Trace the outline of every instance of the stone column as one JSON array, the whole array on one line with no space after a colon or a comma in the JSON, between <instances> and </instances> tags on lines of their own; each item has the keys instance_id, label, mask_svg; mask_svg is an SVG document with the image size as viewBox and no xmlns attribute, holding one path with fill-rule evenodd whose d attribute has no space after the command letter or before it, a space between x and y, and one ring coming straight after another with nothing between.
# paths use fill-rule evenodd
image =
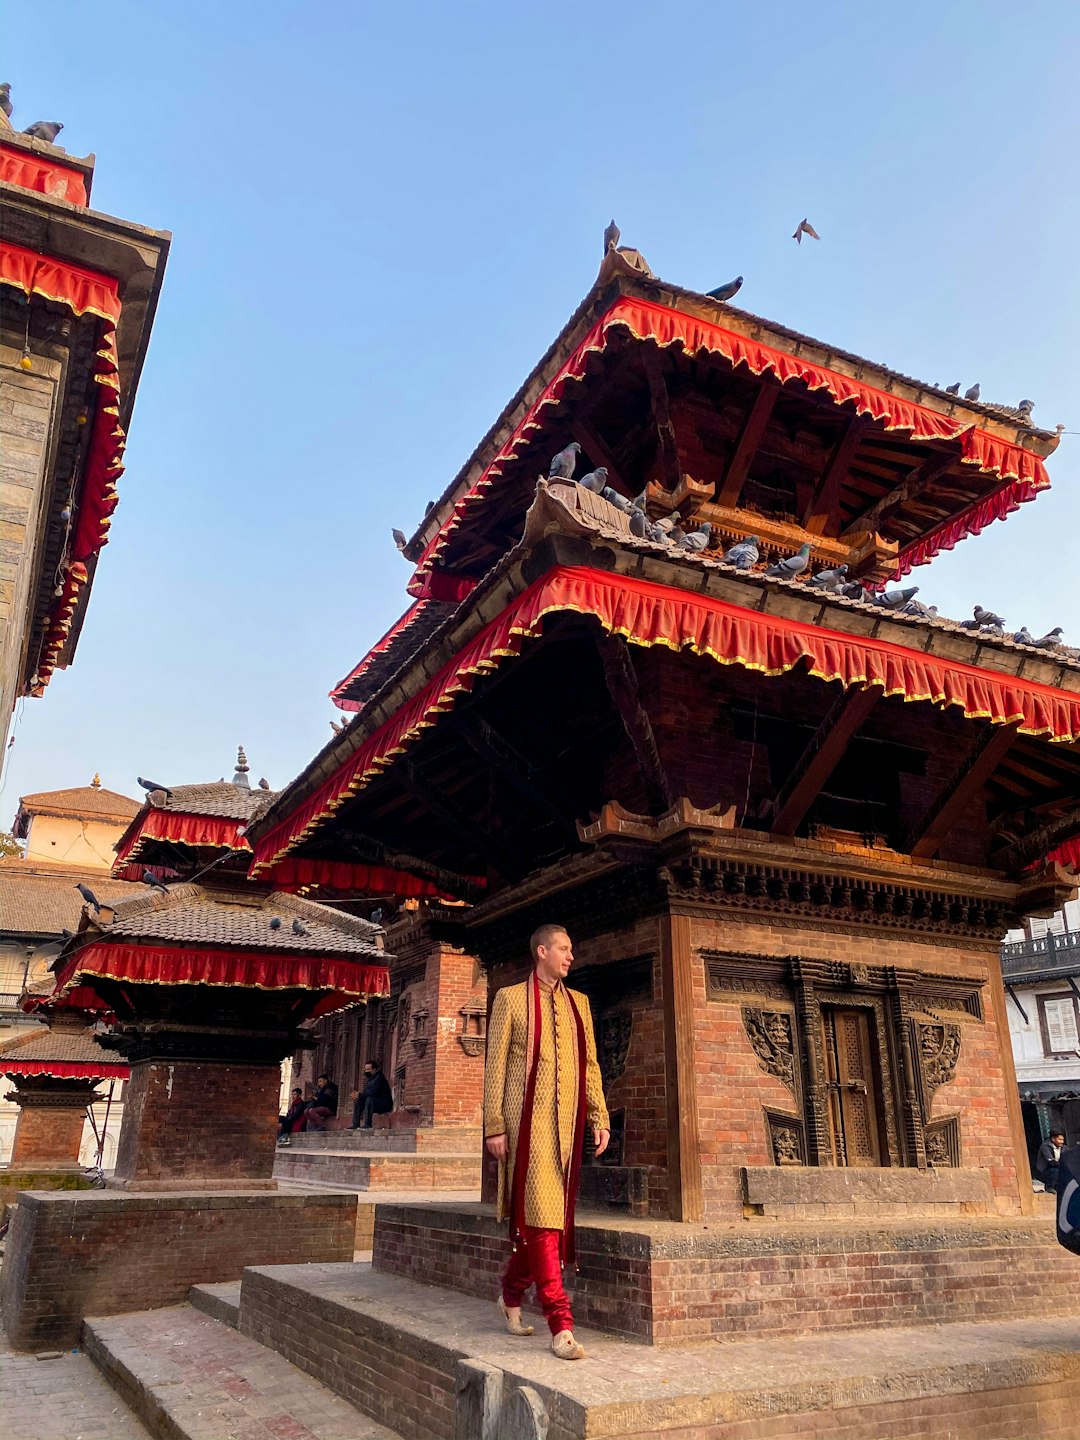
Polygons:
<instances>
[{"instance_id":1,"label":"stone column","mask_svg":"<svg viewBox=\"0 0 1080 1440\"><path fill-rule=\"evenodd\" d=\"M20 1107L9 1168L13 1171L77 1170L87 1108L102 1097L94 1091L97 1080L36 1076L13 1076L14 1089L5 1096Z\"/></svg>"}]
</instances>

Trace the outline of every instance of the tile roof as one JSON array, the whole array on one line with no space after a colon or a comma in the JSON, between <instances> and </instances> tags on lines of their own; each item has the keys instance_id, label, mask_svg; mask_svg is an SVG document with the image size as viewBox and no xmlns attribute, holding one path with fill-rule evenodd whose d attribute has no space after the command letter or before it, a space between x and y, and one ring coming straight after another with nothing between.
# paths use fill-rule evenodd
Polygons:
<instances>
[{"instance_id":1,"label":"tile roof","mask_svg":"<svg viewBox=\"0 0 1080 1440\"><path fill-rule=\"evenodd\" d=\"M38 792L20 797L20 810L31 816L37 814L88 817L126 822L139 812L140 801L100 786L88 785L49 792Z\"/></svg>"},{"instance_id":2,"label":"tile roof","mask_svg":"<svg viewBox=\"0 0 1080 1440\"><path fill-rule=\"evenodd\" d=\"M63 929L76 930L83 910L83 901L75 886L79 881L87 884L104 904L143 894L145 888L139 883L111 879L100 870L40 868L23 860L0 860L0 933L59 936Z\"/></svg>"},{"instance_id":3,"label":"tile roof","mask_svg":"<svg viewBox=\"0 0 1080 1440\"><path fill-rule=\"evenodd\" d=\"M117 906L111 920L101 916L100 934L89 933L94 940L125 939L171 944L260 949L275 953L292 952L308 955L341 955L384 962L380 928L361 918L296 896L279 893L260 893L251 889L224 891L189 883L172 886L167 892L151 891ZM299 919L309 934L299 936L292 931L292 920ZM270 929L270 920L278 916L283 922L278 929Z\"/></svg>"},{"instance_id":4,"label":"tile roof","mask_svg":"<svg viewBox=\"0 0 1080 1440\"><path fill-rule=\"evenodd\" d=\"M211 817L248 820L261 813L273 800L275 792L258 788L246 789L229 781L173 786L158 805L150 801L150 807L176 812L197 814Z\"/></svg>"},{"instance_id":5,"label":"tile roof","mask_svg":"<svg viewBox=\"0 0 1080 1440\"><path fill-rule=\"evenodd\" d=\"M118 1058L107 1054L93 1038L94 1031L89 1029L48 1030L44 1027L40 1027L0 1046L0 1073L7 1073L5 1066L10 1062L12 1070L18 1063L28 1061L115 1065Z\"/></svg>"},{"instance_id":6,"label":"tile roof","mask_svg":"<svg viewBox=\"0 0 1080 1440\"><path fill-rule=\"evenodd\" d=\"M399 670L404 667L457 608L457 602L427 600L418 602L342 681L330 692L330 698L343 710L358 711Z\"/></svg>"}]
</instances>

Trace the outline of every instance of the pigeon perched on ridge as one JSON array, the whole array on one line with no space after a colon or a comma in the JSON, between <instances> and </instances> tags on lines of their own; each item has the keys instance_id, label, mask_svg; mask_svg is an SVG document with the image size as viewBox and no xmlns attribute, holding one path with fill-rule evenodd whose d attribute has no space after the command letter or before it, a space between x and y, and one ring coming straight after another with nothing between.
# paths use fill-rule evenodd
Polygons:
<instances>
[{"instance_id":1,"label":"pigeon perched on ridge","mask_svg":"<svg viewBox=\"0 0 1080 1440\"><path fill-rule=\"evenodd\" d=\"M769 566L765 572L767 576L789 579L793 579L807 568L811 547L809 543L804 543L795 555L783 559Z\"/></svg>"},{"instance_id":2,"label":"pigeon perched on ridge","mask_svg":"<svg viewBox=\"0 0 1080 1440\"><path fill-rule=\"evenodd\" d=\"M859 582L850 582L841 587L841 594L846 598L862 602L866 602L872 599L871 593Z\"/></svg>"},{"instance_id":3,"label":"pigeon perched on ridge","mask_svg":"<svg viewBox=\"0 0 1080 1440\"><path fill-rule=\"evenodd\" d=\"M312 932L305 926L299 918L294 918L291 927L293 934L299 937L306 937L310 936Z\"/></svg>"},{"instance_id":4,"label":"pigeon perched on ridge","mask_svg":"<svg viewBox=\"0 0 1080 1440\"><path fill-rule=\"evenodd\" d=\"M64 126L61 122L55 122L39 121L24 129L22 133L32 138L39 139L51 144L55 142L57 136Z\"/></svg>"},{"instance_id":5,"label":"pigeon perched on ridge","mask_svg":"<svg viewBox=\"0 0 1080 1440\"><path fill-rule=\"evenodd\" d=\"M759 559L760 555L760 541L758 536L750 535L732 545L723 555L723 560L727 563L732 564L738 569L744 571L752 569Z\"/></svg>"},{"instance_id":6,"label":"pigeon perched on ridge","mask_svg":"<svg viewBox=\"0 0 1080 1440\"><path fill-rule=\"evenodd\" d=\"M820 236L805 216L799 223L792 237L796 242L801 245L801 241L804 235L820 241Z\"/></svg>"},{"instance_id":7,"label":"pigeon perched on ridge","mask_svg":"<svg viewBox=\"0 0 1080 1440\"><path fill-rule=\"evenodd\" d=\"M168 893L168 888L153 872L148 869L144 869L141 876L143 883L154 889Z\"/></svg>"},{"instance_id":8,"label":"pigeon perched on ridge","mask_svg":"<svg viewBox=\"0 0 1080 1440\"><path fill-rule=\"evenodd\" d=\"M1036 641L1026 626L1015 632L1012 638L1016 644L1035 645Z\"/></svg>"},{"instance_id":9,"label":"pigeon perched on ridge","mask_svg":"<svg viewBox=\"0 0 1080 1440\"><path fill-rule=\"evenodd\" d=\"M1035 402L1029 399L1021 399L1018 404L1017 408L1022 418L1026 421L1030 421Z\"/></svg>"},{"instance_id":10,"label":"pigeon perched on ridge","mask_svg":"<svg viewBox=\"0 0 1080 1440\"><path fill-rule=\"evenodd\" d=\"M846 563L836 567L826 569L813 575L810 584L831 594L840 592L845 582L849 567Z\"/></svg>"},{"instance_id":11,"label":"pigeon perched on ridge","mask_svg":"<svg viewBox=\"0 0 1080 1440\"><path fill-rule=\"evenodd\" d=\"M258 780L258 788L265 791L269 791L271 787L268 781L264 776Z\"/></svg>"},{"instance_id":12,"label":"pigeon perched on ridge","mask_svg":"<svg viewBox=\"0 0 1080 1440\"><path fill-rule=\"evenodd\" d=\"M960 390L961 382L958 381L954 384L946 387L946 393L954 396L958 396Z\"/></svg>"},{"instance_id":13,"label":"pigeon perched on ridge","mask_svg":"<svg viewBox=\"0 0 1080 1440\"><path fill-rule=\"evenodd\" d=\"M137 777L137 784L146 791L149 796L159 792L164 793L166 797L170 797L172 792L169 788L157 782L145 779L141 777Z\"/></svg>"},{"instance_id":14,"label":"pigeon perched on ridge","mask_svg":"<svg viewBox=\"0 0 1080 1440\"><path fill-rule=\"evenodd\" d=\"M576 483L592 493L601 494L607 485L608 471L606 467L600 466L579 479Z\"/></svg>"},{"instance_id":15,"label":"pigeon perched on ridge","mask_svg":"<svg viewBox=\"0 0 1080 1440\"><path fill-rule=\"evenodd\" d=\"M740 275L730 282L707 292L707 296L721 302L729 302L742 287L744 277Z\"/></svg>"},{"instance_id":16,"label":"pigeon perched on ridge","mask_svg":"<svg viewBox=\"0 0 1080 1440\"><path fill-rule=\"evenodd\" d=\"M679 510L671 511L667 516L662 517L656 521L657 528L663 533L670 535L678 528L681 517Z\"/></svg>"},{"instance_id":17,"label":"pigeon perched on ridge","mask_svg":"<svg viewBox=\"0 0 1080 1440\"><path fill-rule=\"evenodd\" d=\"M281 918L277 916L273 916L269 922L269 927L272 931L276 931L280 929L282 924Z\"/></svg>"},{"instance_id":18,"label":"pigeon perched on ridge","mask_svg":"<svg viewBox=\"0 0 1080 1440\"><path fill-rule=\"evenodd\" d=\"M968 401L975 402L979 400L981 389L980 384L976 383L964 392L964 399Z\"/></svg>"},{"instance_id":19,"label":"pigeon perched on ridge","mask_svg":"<svg viewBox=\"0 0 1080 1440\"><path fill-rule=\"evenodd\" d=\"M1005 623L1003 618L995 613L976 604L973 613L975 621L981 626L1003 628Z\"/></svg>"},{"instance_id":20,"label":"pigeon perched on ridge","mask_svg":"<svg viewBox=\"0 0 1080 1440\"><path fill-rule=\"evenodd\" d=\"M1063 633L1063 627L1057 626L1045 635L1031 642L1038 648L1054 649L1061 647L1062 642L1061 637Z\"/></svg>"},{"instance_id":21,"label":"pigeon perched on ridge","mask_svg":"<svg viewBox=\"0 0 1080 1440\"><path fill-rule=\"evenodd\" d=\"M399 528L392 528L392 535L394 542L399 551L404 552L408 543L406 535Z\"/></svg>"},{"instance_id":22,"label":"pigeon perched on ridge","mask_svg":"<svg viewBox=\"0 0 1080 1440\"><path fill-rule=\"evenodd\" d=\"M685 534L678 543L678 548L684 551L695 553L705 550L711 542L712 526L710 522L705 521L695 531Z\"/></svg>"},{"instance_id":23,"label":"pigeon perched on ridge","mask_svg":"<svg viewBox=\"0 0 1080 1440\"><path fill-rule=\"evenodd\" d=\"M929 607L915 599L910 599L901 609L900 613L928 618L933 618L937 616L938 611L936 606Z\"/></svg>"},{"instance_id":24,"label":"pigeon perched on ridge","mask_svg":"<svg viewBox=\"0 0 1080 1440\"><path fill-rule=\"evenodd\" d=\"M605 229L603 237L604 255L617 247L622 233L613 218Z\"/></svg>"},{"instance_id":25,"label":"pigeon perched on ridge","mask_svg":"<svg viewBox=\"0 0 1080 1440\"><path fill-rule=\"evenodd\" d=\"M549 466L548 478L563 479L572 478L581 446L578 442L571 442L568 446L556 454L552 459Z\"/></svg>"},{"instance_id":26,"label":"pigeon perched on ridge","mask_svg":"<svg viewBox=\"0 0 1080 1440\"><path fill-rule=\"evenodd\" d=\"M80 882L74 886L80 894L87 905L93 908L96 913L100 913L101 906L92 889L88 886Z\"/></svg>"},{"instance_id":27,"label":"pigeon perched on ridge","mask_svg":"<svg viewBox=\"0 0 1080 1440\"><path fill-rule=\"evenodd\" d=\"M13 106L10 97L10 82L2 82L0 85L0 110L9 120L13 110Z\"/></svg>"},{"instance_id":28,"label":"pigeon perched on ridge","mask_svg":"<svg viewBox=\"0 0 1080 1440\"><path fill-rule=\"evenodd\" d=\"M895 590L882 592L879 598L882 604L891 608L900 609L915 597L919 590L919 585Z\"/></svg>"},{"instance_id":29,"label":"pigeon perched on ridge","mask_svg":"<svg viewBox=\"0 0 1080 1440\"><path fill-rule=\"evenodd\" d=\"M664 544L670 543L670 535L656 522L652 521L644 510L634 506L630 513L630 528L632 535L640 539L647 539L655 543Z\"/></svg>"},{"instance_id":30,"label":"pigeon perched on ridge","mask_svg":"<svg viewBox=\"0 0 1080 1440\"><path fill-rule=\"evenodd\" d=\"M329 722L331 728L335 735L340 735L345 730L345 724L332 719Z\"/></svg>"},{"instance_id":31,"label":"pigeon perched on ridge","mask_svg":"<svg viewBox=\"0 0 1080 1440\"><path fill-rule=\"evenodd\" d=\"M629 514L634 508L631 501L610 487L605 486L600 493L602 497L624 513Z\"/></svg>"}]
</instances>

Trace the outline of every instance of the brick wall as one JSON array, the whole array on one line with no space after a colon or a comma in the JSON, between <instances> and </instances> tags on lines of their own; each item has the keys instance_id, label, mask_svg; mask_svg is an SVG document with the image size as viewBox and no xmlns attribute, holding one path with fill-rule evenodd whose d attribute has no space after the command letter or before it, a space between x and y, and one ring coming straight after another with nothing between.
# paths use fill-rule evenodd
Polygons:
<instances>
[{"instance_id":1,"label":"brick wall","mask_svg":"<svg viewBox=\"0 0 1080 1440\"><path fill-rule=\"evenodd\" d=\"M0 1282L0 1306L8 1338L16 1349L64 1348L77 1342L83 1316L115 1314L184 1302L191 1285L238 1280L246 1265L352 1260L356 1222L356 1196L330 1192L310 1195L266 1193L239 1194L147 1195L94 1191L21 1194L12 1218Z\"/></svg>"},{"instance_id":2,"label":"brick wall","mask_svg":"<svg viewBox=\"0 0 1080 1440\"><path fill-rule=\"evenodd\" d=\"M70 1106L28 1104L20 1108L13 1144L10 1165L12 1169L34 1169L52 1167L78 1167L83 1130L86 1118L86 1096L76 1097Z\"/></svg>"},{"instance_id":3,"label":"brick wall","mask_svg":"<svg viewBox=\"0 0 1080 1440\"><path fill-rule=\"evenodd\" d=\"M772 1226L764 1223L732 1227L670 1224L637 1231L623 1222L617 1229L591 1219L577 1227L578 1272L571 1283L574 1314L578 1323L659 1345L920 1324L1075 1314L1080 1307L1080 1267L1065 1267L1047 1223L993 1218L982 1221L894 1223L888 1227L852 1224ZM506 1227L475 1207L419 1207L380 1205L376 1213L373 1267L481 1297L495 1294L508 1252Z\"/></svg>"},{"instance_id":4,"label":"brick wall","mask_svg":"<svg viewBox=\"0 0 1080 1440\"><path fill-rule=\"evenodd\" d=\"M280 1079L279 1066L231 1065L177 1060L140 1062L133 1065L126 1093L125 1113L116 1158L116 1178L130 1184L180 1188L208 1182L220 1184L268 1181L273 1171Z\"/></svg>"}]
</instances>

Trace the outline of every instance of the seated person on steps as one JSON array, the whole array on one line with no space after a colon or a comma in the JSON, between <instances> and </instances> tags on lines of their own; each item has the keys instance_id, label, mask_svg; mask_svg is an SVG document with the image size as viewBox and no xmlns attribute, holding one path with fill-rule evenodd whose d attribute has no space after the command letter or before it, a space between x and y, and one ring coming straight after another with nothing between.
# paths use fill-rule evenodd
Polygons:
<instances>
[{"instance_id":1,"label":"seated person on steps","mask_svg":"<svg viewBox=\"0 0 1080 1440\"><path fill-rule=\"evenodd\" d=\"M370 1059L364 1066L363 1083L355 1101L352 1122L352 1128L372 1128L374 1114L389 1113L393 1108L393 1101L391 1089L381 1069L380 1061Z\"/></svg>"}]
</instances>

